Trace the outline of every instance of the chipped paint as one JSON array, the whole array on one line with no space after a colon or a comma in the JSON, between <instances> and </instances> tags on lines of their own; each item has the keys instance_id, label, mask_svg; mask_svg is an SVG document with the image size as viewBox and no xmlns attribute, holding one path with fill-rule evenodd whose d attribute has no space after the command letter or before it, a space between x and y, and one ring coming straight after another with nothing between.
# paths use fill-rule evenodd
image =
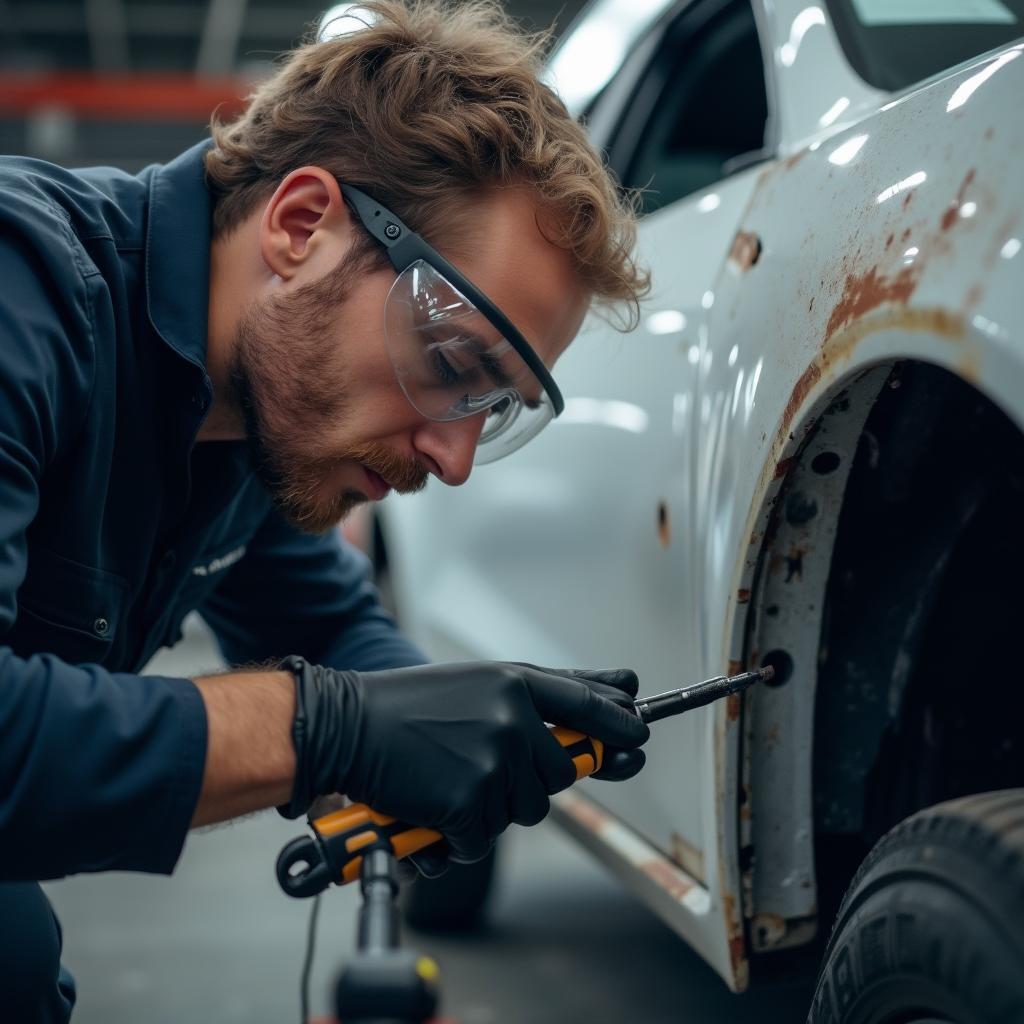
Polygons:
<instances>
[{"instance_id":1,"label":"chipped paint","mask_svg":"<svg viewBox=\"0 0 1024 1024\"><path fill-rule=\"evenodd\" d=\"M637 865L640 871L652 880L672 898L678 902L682 902L687 895L695 886L695 882L686 879L662 859L653 859L641 863Z\"/></svg>"},{"instance_id":2,"label":"chipped paint","mask_svg":"<svg viewBox=\"0 0 1024 1024\"><path fill-rule=\"evenodd\" d=\"M757 234L747 231L737 231L728 257L729 261L741 271L747 271L758 262L762 252L762 244Z\"/></svg>"},{"instance_id":3,"label":"chipped paint","mask_svg":"<svg viewBox=\"0 0 1024 1024\"><path fill-rule=\"evenodd\" d=\"M737 591L737 603L744 604L750 601L750 589L742 588Z\"/></svg>"},{"instance_id":4,"label":"chipped paint","mask_svg":"<svg viewBox=\"0 0 1024 1024\"><path fill-rule=\"evenodd\" d=\"M671 543L671 528L667 503L663 500L659 502L657 512L657 532L659 543L663 549L667 549Z\"/></svg>"},{"instance_id":5,"label":"chipped paint","mask_svg":"<svg viewBox=\"0 0 1024 1024\"><path fill-rule=\"evenodd\" d=\"M671 854L674 861L685 871L703 884L705 880L704 857L703 851L697 847L677 832L671 832L670 837Z\"/></svg>"},{"instance_id":6,"label":"chipped paint","mask_svg":"<svg viewBox=\"0 0 1024 1024\"><path fill-rule=\"evenodd\" d=\"M960 213L960 209L963 204L967 190L974 180L976 172L972 168L967 173L961 184L957 194L944 212L940 221L940 229L944 232L949 231L956 222Z\"/></svg>"}]
</instances>

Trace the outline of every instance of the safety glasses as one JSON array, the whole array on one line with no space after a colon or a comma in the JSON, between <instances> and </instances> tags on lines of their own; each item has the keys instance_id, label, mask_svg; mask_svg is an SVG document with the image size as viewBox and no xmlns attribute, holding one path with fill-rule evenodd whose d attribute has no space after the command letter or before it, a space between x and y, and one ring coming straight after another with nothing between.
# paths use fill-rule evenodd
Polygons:
<instances>
[{"instance_id":1,"label":"safety glasses","mask_svg":"<svg viewBox=\"0 0 1024 1024\"><path fill-rule=\"evenodd\" d=\"M370 235L384 247L397 277L385 301L384 322L388 353L398 380L409 402L425 418L442 422L487 413L474 460L475 464L491 463L520 448L565 408L562 395L539 356L504 314L480 290L394 214L360 190L339 181L341 191Z\"/></svg>"}]
</instances>

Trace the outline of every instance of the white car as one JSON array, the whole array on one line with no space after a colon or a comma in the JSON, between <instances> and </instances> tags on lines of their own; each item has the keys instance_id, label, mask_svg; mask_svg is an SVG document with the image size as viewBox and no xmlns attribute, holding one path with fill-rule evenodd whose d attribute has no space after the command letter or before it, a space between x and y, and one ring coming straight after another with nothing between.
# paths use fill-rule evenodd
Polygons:
<instances>
[{"instance_id":1,"label":"white car","mask_svg":"<svg viewBox=\"0 0 1024 1024\"><path fill-rule=\"evenodd\" d=\"M1014 0L702 0L595 0L551 58L550 77L627 187L648 187L638 254L653 270L654 290L637 333L625 337L595 316L555 368L567 409L537 440L454 491L440 487L383 505L381 522L399 614L410 634L438 659L507 658L555 666L633 666L646 694L769 662L778 683L654 726L646 770L627 784L584 782L554 799L554 815L703 956L737 993L780 960L777 950L804 946L824 955L812 1021L1024 1021L1024 810L1023 686L1012 639L1024 618L1024 252L1024 2ZM874 845L841 906L840 896Z\"/></svg>"}]
</instances>

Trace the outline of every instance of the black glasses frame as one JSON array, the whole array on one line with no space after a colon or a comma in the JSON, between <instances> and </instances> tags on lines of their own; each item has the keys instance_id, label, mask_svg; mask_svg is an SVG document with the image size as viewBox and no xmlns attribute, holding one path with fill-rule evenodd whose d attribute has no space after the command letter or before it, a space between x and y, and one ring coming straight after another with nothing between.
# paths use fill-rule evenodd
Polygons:
<instances>
[{"instance_id":1,"label":"black glasses frame","mask_svg":"<svg viewBox=\"0 0 1024 1024\"><path fill-rule=\"evenodd\" d=\"M361 190L339 181L341 192L354 209L361 223L371 236L383 246L394 269L400 274L416 261L422 260L438 271L474 305L514 348L540 382L551 401L557 417L564 409L564 399L549 371L533 348L507 317L487 296L423 239L404 224L395 214Z\"/></svg>"}]
</instances>

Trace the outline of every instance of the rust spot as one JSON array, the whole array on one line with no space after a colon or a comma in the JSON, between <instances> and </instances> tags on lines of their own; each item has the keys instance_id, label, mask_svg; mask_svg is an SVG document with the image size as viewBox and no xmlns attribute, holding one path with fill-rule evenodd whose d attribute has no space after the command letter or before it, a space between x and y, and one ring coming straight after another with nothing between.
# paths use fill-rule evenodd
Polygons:
<instances>
[{"instance_id":1,"label":"rust spot","mask_svg":"<svg viewBox=\"0 0 1024 1024\"><path fill-rule=\"evenodd\" d=\"M957 195L947 208L942 217L940 223L942 231L948 231L957 220L960 208L964 201L965 195L967 190L975 178L975 170L971 168L966 175L958 191Z\"/></svg>"},{"instance_id":2,"label":"rust spot","mask_svg":"<svg viewBox=\"0 0 1024 1024\"><path fill-rule=\"evenodd\" d=\"M912 232L911 228L907 227L902 233L900 239L901 244L906 242L910 237Z\"/></svg>"},{"instance_id":3,"label":"rust spot","mask_svg":"<svg viewBox=\"0 0 1024 1024\"><path fill-rule=\"evenodd\" d=\"M670 546L671 540L671 531L669 519L667 503L664 501L660 501L658 506L657 515L657 531L659 542L662 548L666 549Z\"/></svg>"},{"instance_id":4,"label":"rust spot","mask_svg":"<svg viewBox=\"0 0 1024 1024\"><path fill-rule=\"evenodd\" d=\"M733 895L729 893L723 893L723 911L729 947L730 964L735 978L746 977L745 946L743 934Z\"/></svg>"},{"instance_id":5,"label":"rust spot","mask_svg":"<svg viewBox=\"0 0 1024 1024\"><path fill-rule=\"evenodd\" d=\"M802 149L797 152L789 156L782 164L783 170L787 172L792 170L803 158L806 155L807 149Z\"/></svg>"},{"instance_id":6,"label":"rust spot","mask_svg":"<svg viewBox=\"0 0 1024 1024\"><path fill-rule=\"evenodd\" d=\"M842 296L830 315L825 334L826 342L841 327L885 303L894 302L905 305L916 288L917 280L914 267L904 267L895 277L889 278L879 273L876 266L859 275L847 275Z\"/></svg>"},{"instance_id":7,"label":"rust spot","mask_svg":"<svg viewBox=\"0 0 1024 1024\"><path fill-rule=\"evenodd\" d=\"M780 743L780 727L778 722L771 725L765 736L765 744L768 750L772 750Z\"/></svg>"},{"instance_id":8,"label":"rust spot","mask_svg":"<svg viewBox=\"0 0 1024 1024\"><path fill-rule=\"evenodd\" d=\"M894 233L890 233L887 238L885 245L886 249L890 248L894 240Z\"/></svg>"},{"instance_id":9,"label":"rust spot","mask_svg":"<svg viewBox=\"0 0 1024 1024\"><path fill-rule=\"evenodd\" d=\"M727 675L731 676L741 674L744 670L744 661L733 659L728 662Z\"/></svg>"},{"instance_id":10,"label":"rust spot","mask_svg":"<svg viewBox=\"0 0 1024 1024\"><path fill-rule=\"evenodd\" d=\"M751 594L749 589L742 588L737 591L737 602L741 604L745 604L749 602Z\"/></svg>"},{"instance_id":11,"label":"rust spot","mask_svg":"<svg viewBox=\"0 0 1024 1024\"><path fill-rule=\"evenodd\" d=\"M816 364L812 364L804 372L796 383L785 408L782 419L781 434L788 434L790 425L797 412L802 406L808 394L821 377L821 368ZM776 472L776 478L780 475L778 466ZM786 474L784 469L782 475ZM780 462L780 467L784 464Z\"/></svg>"},{"instance_id":12,"label":"rust spot","mask_svg":"<svg viewBox=\"0 0 1024 1024\"><path fill-rule=\"evenodd\" d=\"M670 896L677 901L681 901L694 887L694 883L688 881L684 878L665 861L658 859L652 859L639 864L639 869Z\"/></svg>"},{"instance_id":13,"label":"rust spot","mask_svg":"<svg viewBox=\"0 0 1024 1024\"><path fill-rule=\"evenodd\" d=\"M790 550L785 556L786 567L787 573L784 582L789 583L795 578L802 579L802 566L805 550L794 546Z\"/></svg>"},{"instance_id":14,"label":"rust spot","mask_svg":"<svg viewBox=\"0 0 1024 1024\"><path fill-rule=\"evenodd\" d=\"M726 699L726 710L727 720L731 722L735 722L739 720L742 706L741 694L735 693L729 695Z\"/></svg>"},{"instance_id":15,"label":"rust spot","mask_svg":"<svg viewBox=\"0 0 1024 1024\"><path fill-rule=\"evenodd\" d=\"M783 556L778 553L773 553L769 559L768 570L770 574L776 574L781 569L783 561Z\"/></svg>"},{"instance_id":16,"label":"rust spot","mask_svg":"<svg viewBox=\"0 0 1024 1024\"><path fill-rule=\"evenodd\" d=\"M728 258L742 271L748 270L757 263L762 251L761 241L755 233L740 231L735 236Z\"/></svg>"},{"instance_id":17,"label":"rust spot","mask_svg":"<svg viewBox=\"0 0 1024 1024\"><path fill-rule=\"evenodd\" d=\"M794 460L790 457L779 461L775 468L774 479L780 479L786 476Z\"/></svg>"},{"instance_id":18,"label":"rust spot","mask_svg":"<svg viewBox=\"0 0 1024 1024\"><path fill-rule=\"evenodd\" d=\"M966 294L963 305L963 309L970 309L978 305L983 295L983 287L978 282L971 286Z\"/></svg>"},{"instance_id":19,"label":"rust spot","mask_svg":"<svg viewBox=\"0 0 1024 1024\"><path fill-rule=\"evenodd\" d=\"M786 920L777 914L767 913L758 915L752 922L752 926L759 940L760 946L763 949L774 947L785 937L787 930Z\"/></svg>"},{"instance_id":20,"label":"rust spot","mask_svg":"<svg viewBox=\"0 0 1024 1024\"><path fill-rule=\"evenodd\" d=\"M913 190L908 190L905 195L902 201L902 209L907 209L911 202L914 194Z\"/></svg>"},{"instance_id":21,"label":"rust spot","mask_svg":"<svg viewBox=\"0 0 1024 1024\"><path fill-rule=\"evenodd\" d=\"M594 804L578 797L571 797L566 800L565 808L580 824L594 832L599 832L606 826L609 820L608 816L597 808Z\"/></svg>"},{"instance_id":22,"label":"rust spot","mask_svg":"<svg viewBox=\"0 0 1024 1024\"><path fill-rule=\"evenodd\" d=\"M950 314L941 309L902 309L885 312L860 320L841 331L830 343L824 355L824 363L829 364L847 357L864 337L873 332L893 328L911 331L925 331L956 341L962 340L964 335L964 325L962 317Z\"/></svg>"},{"instance_id":23,"label":"rust spot","mask_svg":"<svg viewBox=\"0 0 1024 1024\"><path fill-rule=\"evenodd\" d=\"M670 836L672 858L681 868L696 879L703 882L704 878L704 857L703 852L678 833L674 832Z\"/></svg>"}]
</instances>

